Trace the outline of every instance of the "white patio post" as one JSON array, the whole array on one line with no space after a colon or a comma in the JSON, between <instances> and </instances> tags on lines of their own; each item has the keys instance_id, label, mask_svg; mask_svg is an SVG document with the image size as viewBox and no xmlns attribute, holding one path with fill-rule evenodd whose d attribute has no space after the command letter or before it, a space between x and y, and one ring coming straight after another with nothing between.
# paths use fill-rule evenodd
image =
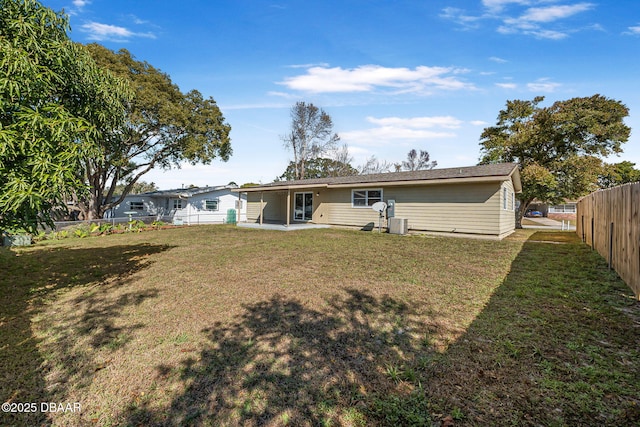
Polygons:
<instances>
[{"instance_id":1,"label":"white patio post","mask_svg":"<svg viewBox=\"0 0 640 427\"><path fill-rule=\"evenodd\" d=\"M261 196L260 201L260 225L264 224L263 223L264 208L263 205L263 192L261 192L260 195Z\"/></svg>"},{"instance_id":2,"label":"white patio post","mask_svg":"<svg viewBox=\"0 0 640 427\"><path fill-rule=\"evenodd\" d=\"M286 224L287 228L290 224L290 207L291 191L289 188L287 191L287 207L286 214L287 212Z\"/></svg>"}]
</instances>

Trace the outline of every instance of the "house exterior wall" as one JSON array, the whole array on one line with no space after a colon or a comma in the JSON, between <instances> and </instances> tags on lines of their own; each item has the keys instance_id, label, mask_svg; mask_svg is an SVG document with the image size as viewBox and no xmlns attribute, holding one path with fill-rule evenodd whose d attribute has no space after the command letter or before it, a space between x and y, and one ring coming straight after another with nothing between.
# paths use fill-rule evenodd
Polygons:
<instances>
[{"instance_id":1,"label":"house exterior wall","mask_svg":"<svg viewBox=\"0 0 640 427\"><path fill-rule=\"evenodd\" d=\"M129 195L111 211L110 216L117 217L128 217L124 212L136 210L138 216L155 216L165 221L176 219L180 219L187 224L212 223L226 223L228 209L236 209L236 201L238 201L238 194L232 193L227 189L198 194L182 200L182 208L173 209L173 201L178 198L170 196ZM242 203L240 214L236 213L237 221L247 221L247 208L246 197L242 193L241 198ZM218 210L206 210L206 200L218 200ZM138 202L142 202L143 206L142 210L131 209Z\"/></svg>"},{"instance_id":2,"label":"house exterior wall","mask_svg":"<svg viewBox=\"0 0 640 427\"><path fill-rule=\"evenodd\" d=\"M170 200L168 215L172 218L182 219L184 223L189 224L216 223L225 223L227 218L227 211L230 209L235 209L238 198L237 194L233 194L228 190L223 190L195 195L186 199L182 209L172 209L172 204ZM236 211L236 220L241 221L246 221L246 199L243 194L242 199L242 207L240 210L240 215L239 219ZM209 201L218 201L218 210L206 210L206 201Z\"/></svg>"},{"instance_id":3,"label":"house exterior wall","mask_svg":"<svg viewBox=\"0 0 640 427\"><path fill-rule=\"evenodd\" d=\"M499 196L500 198L500 204L499 206L500 210L499 235L504 236L509 234L515 230L515 219L516 199L513 184L511 181L506 181L502 183Z\"/></svg>"},{"instance_id":4,"label":"house exterior wall","mask_svg":"<svg viewBox=\"0 0 640 427\"><path fill-rule=\"evenodd\" d=\"M111 217L119 218L128 216L123 212L135 211L137 216L156 216L158 211L157 201L148 196L140 195L127 195L123 201L109 212L106 213ZM143 206L142 210L135 209L135 204L142 202Z\"/></svg>"},{"instance_id":5,"label":"house exterior wall","mask_svg":"<svg viewBox=\"0 0 640 427\"><path fill-rule=\"evenodd\" d=\"M367 190L382 190L382 201L395 200L395 216L399 218L407 218L410 230L439 232L489 235L503 237L511 233L515 228L514 205L515 201L513 183L509 180L502 182L442 184L434 185L362 187ZM327 188L300 190L306 192L313 192L313 223L333 225L363 227L371 223L378 225L379 215L368 206L358 207L352 205L352 193L359 187ZM264 220L286 222L286 191L276 192L264 191L263 195L264 209ZM260 202L260 192L248 193L248 221L259 222ZM295 191L291 189L291 211L293 212L294 195ZM386 217L381 224L386 227Z\"/></svg>"},{"instance_id":6,"label":"house exterior wall","mask_svg":"<svg viewBox=\"0 0 640 427\"><path fill-rule=\"evenodd\" d=\"M409 229L423 231L447 232L498 235L502 234L501 225L500 198L499 184L480 183L478 184L465 184L382 187L382 197L385 202L391 199L395 200L395 217L408 219ZM327 200L328 224L339 225L363 226L372 222L377 226L379 218L378 214L369 207L353 207L351 201L352 188L329 190L323 204Z\"/></svg>"},{"instance_id":7,"label":"house exterior wall","mask_svg":"<svg viewBox=\"0 0 640 427\"><path fill-rule=\"evenodd\" d=\"M264 192L262 195L264 216L263 221L275 221L286 222L286 192ZM260 208L261 192L247 193L247 221L252 222L260 222Z\"/></svg>"}]
</instances>

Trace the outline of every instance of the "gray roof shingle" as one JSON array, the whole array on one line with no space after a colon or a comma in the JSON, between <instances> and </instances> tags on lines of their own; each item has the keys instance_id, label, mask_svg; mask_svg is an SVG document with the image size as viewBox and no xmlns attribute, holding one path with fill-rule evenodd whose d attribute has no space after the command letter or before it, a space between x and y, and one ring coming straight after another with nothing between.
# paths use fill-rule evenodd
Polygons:
<instances>
[{"instance_id":1,"label":"gray roof shingle","mask_svg":"<svg viewBox=\"0 0 640 427\"><path fill-rule=\"evenodd\" d=\"M248 188L239 189L234 191L255 191L255 189L268 189L274 187L287 187L321 185L339 185L381 183L400 183L406 181L421 181L455 179L474 178L509 177L519 165L512 163L498 163L496 164L486 164L474 166L401 172L396 172L338 177L310 179L286 181L279 181Z\"/></svg>"}]
</instances>

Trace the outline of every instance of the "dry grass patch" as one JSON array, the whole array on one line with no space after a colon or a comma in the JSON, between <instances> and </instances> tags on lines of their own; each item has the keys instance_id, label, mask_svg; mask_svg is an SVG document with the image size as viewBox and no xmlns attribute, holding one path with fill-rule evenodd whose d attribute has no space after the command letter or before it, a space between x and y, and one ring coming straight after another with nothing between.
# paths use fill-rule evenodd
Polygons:
<instances>
[{"instance_id":1,"label":"dry grass patch","mask_svg":"<svg viewBox=\"0 0 640 427\"><path fill-rule=\"evenodd\" d=\"M638 328L631 327L638 307L630 303L620 281L597 264L597 258L561 233L566 245L526 243L526 239L554 239L525 230L502 242L461 239L398 236L330 229L287 233L220 226L200 226L162 231L55 242L18 251L0 253L0 267L11 273L0 279L0 297L3 303L0 341L3 366L15 374L2 377L1 401L81 402L82 414L2 414L1 424L53 422L60 425L428 425L455 418L457 423L483 424L490 413L496 425L513 419L522 425L539 416L542 421L573 420L566 413L612 422L629 415L630 393L640 391L631 367L618 364L613 370L625 383L616 390L601 386L598 393L616 393L616 403L609 410L575 407L574 394L559 389L555 381L565 381L571 362L580 373L582 350L592 342L567 335L587 313L575 308L556 320L560 308L586 304L595 320L605 314L615 338L607 337L613 362L638 363L637 348L623 343L638 339ZM531 401L509 396L517 383L536 388ZM578 359L553 358L564 344L577 348ZM545 415L549 396L564 413ZM547 358L545 364L529 350L531 343ZM567 276L568 265L582 272L574 281ZM582 289L585 282L595 282L588 292ZM555 294L569 295L559 304ZM602 284L605 297L595 291Z\"/></svg>"}]
</instances>

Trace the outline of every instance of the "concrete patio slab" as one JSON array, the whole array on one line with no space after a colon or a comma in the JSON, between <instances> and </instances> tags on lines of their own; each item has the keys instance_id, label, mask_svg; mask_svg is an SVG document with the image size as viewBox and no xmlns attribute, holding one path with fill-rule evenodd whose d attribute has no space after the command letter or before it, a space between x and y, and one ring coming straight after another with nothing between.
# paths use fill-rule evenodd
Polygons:
<instances>
[{"instance_id":1,"label":"concrete patio slab","mask_svg":"<svg viewBox=\"0 0 640 427\"><path fill-rule=\"evenodd\" d=\"M283 224L265 223L261 224L257 223L250 223L238 222L236 227L268 230L285 231L292 231L308 229L325 228L330 228L330 225L318 224L313 224L309 223L299 224L300 223L285 225L287 224Z\"/></svg>"}]
</instances>

